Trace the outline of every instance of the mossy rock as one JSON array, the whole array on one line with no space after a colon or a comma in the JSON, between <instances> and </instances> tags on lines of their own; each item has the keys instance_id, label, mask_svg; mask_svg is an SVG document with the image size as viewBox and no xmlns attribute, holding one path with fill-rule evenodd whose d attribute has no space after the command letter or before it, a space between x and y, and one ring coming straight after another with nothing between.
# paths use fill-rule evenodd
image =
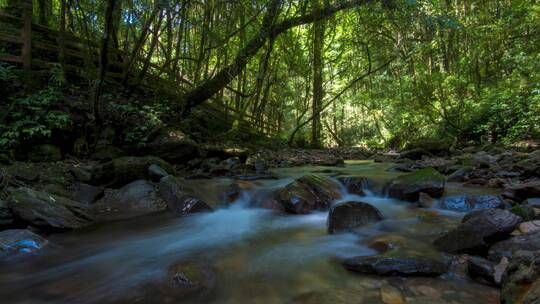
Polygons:
<instances>
[{"instance_id":1,"label":"mossy rock","mask_svg":"<svg viewBox=\"0 0 540 304\"><path fill-rule=\"evenodd\" d=\"M93 179L93 184L107 184L113 188L120 187L134 181L142 179L149 179L149 167L152 165L157 165L170 174L174 174L175 170L169 163L159 158L151 156L147 156L145 157L123 157L117 158L105 164L100 168L96 172Z\"/></svg>"},{"instance_id":2,"label":"mossy rock","mask_svg":"<svg viewBox=\"0 0 540 304\"><path fill-rule=\"evenodd\" d=\"M415 202L419 199L420 192L423 192L434 198L439 198L444 194L445 184L445 177L433 168L425 168L414 172L402 175L392 180L386 187L385 191L389 196L397 199Z\"/></svg>"},{"instance_id":3,"label":"mossy rock","mask_svg":"<svg viewBox=\"0 0 540 304\"><path fill-rule=\"evenodd\" d=\"M304 214L309 213L315 210L326 210L329 208L333 201L341 197L339 190L340 189L340 185L330 178L312 174L304 176L294 181L281 190L278 195L280 203L288 212L298 214Z\"/></svg>"},{"instance_id":4,"label":"mossy rock","mask_svg":"<svg viewBox=\"0 0 540 304\"><path fill-rule=\"evenodd\" d=\"M16 216L31 225L37 227L47 230L64 230L78 228L89 224L93 219L89 207L64 197L43 192L24 187L11 190L11 196L8 202L8 206Z\"/></svg>"},{"instance_id":5,"label":"mossy rock","mask_svg":"<svg viewBox=\"0 0 540 304\"><path fill-rule=\"evenodd\" d=\"M511 208L510 211L516 215L520 216L525 221L529 221L534 219L535 217L535 211L533 207L526 205L516 205Z\"/></svg>"}]
</instances>

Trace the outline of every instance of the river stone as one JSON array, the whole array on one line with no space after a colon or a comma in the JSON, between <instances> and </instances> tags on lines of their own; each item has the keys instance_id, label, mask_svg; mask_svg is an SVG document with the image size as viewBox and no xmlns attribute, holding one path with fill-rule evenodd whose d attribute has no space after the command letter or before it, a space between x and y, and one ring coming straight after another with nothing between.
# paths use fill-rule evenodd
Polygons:
<instances>
[{"instance_id":1,"label":"river stone","mask_svg":"<svg viewBox=\"0 0 540 304\"><path fill-rule=\"evenodd\" d=\"M461 224L457 227L441 236L434 241L434 245L438 250L453 253L480 253L485 251L489 245L508 236L523 220L509 211L497 209L484 209L470 212L464 217Z\"/></svg>"},{"instance_id":2,"label":"river stone","mask_svg":"<svg viewBox=\"0 0 540 304\"><path fill-rule=\"evenodd\" d=\"M332 180L328 178L316 175L306 175L289 184L283 189L279 191L278 199L288 213L302 214L306 214L316 210L327 210L331 205L333 201L341 197L338 184Z\"/></svg>"},{"instance_id":3,"label":"river stone","mask_svg":"<svg viewBox=\"0 0 540 304\"><path fill-rule=\"evenodd\" d=\"M520 232L524 234L540 231L540 220L533 220L535 221L530 221L521 223L518 228Z\"/></svg>"},{"instance_id":4,"label":"river stone","mask_svg":"<svg viewBox=\"0 0 540 304\"><path fill-rule=\"evenodd\" d=\"M212 211L212 208L206 203L196 196L192 189L188 187L175 177L171 175L168 175L160 180L159 187L159 192L161 196L165 201L170 211L179 216L192 213Z\"/></svg>"},{"instance_id":5,"label":"river stone","mask_svg":"<svg viewBox=\"0 0 540 304\"><path fill-rule=\"evenodd\" d=\"M343 176L336 179L344 186L348 193L353 194L359 195L363 196L366 195L366 191L373 187L374 183L373 181L365 177L353 176Z\"/></svg>"},{"instance_id":6,"label":"river stone","mask_svg":"<svg viewBox=\"0 0 540 304\"><path fill-rule=\"evenodd\" d=\"M381 212L378 209L367 203L361 202L346 202L335 205L331 208L328 217L327 225L328 227L328 233L332 234L342 232L351 231L362 226L379 221L383 219Z\"/></svg>"},{"instance_id":7,"label":"river stone","mask_svg":"<svg viewBox=\"0 0 540 304\"><path fill-rule=\"evenodd\" d=\"M466 196L445 197L441 202L441 208L454 211L465 212L478 209L500 208L504 208L504 201L500 196L496 195L464 195Z\"/></svg>"},{"instance_id":8,"label":"river stone","mask_svg":"<svg viewBox=\"0 0 540 304\"><path fill-rule=\"evenodd\" d=\"M48 246L48 241L42 237L26 229L13 229L9 230L0 231L0 262L11 259L28 255L33 255L41 253L44 247Z\"/></svg>"},{"instance_id":9,"label":"river stone","mask_svg":"<svg viewBox=\"0 0 540 304\"><path fill-rule=\"evenodd\" d=\"M94 203L104 195L104 188L100 186L94 186L82 183L76 183L71 188L71 198L76 201L89 205Z\"/></svg>"},{"instance_id":10,"label":"river stone","mask_svg":"<svg viewBox=\"0 0 540 304\"><path fill-rule=\"evenodd\" d=\"M503 281L500 298L500 303L507 304L521 303L522 304L535 304L540 303L540 251L518 251L507 268Z\"/></svg>"},{"instance_id":11,"label":"river stone","mask_svg":"<svg viewBox=\"0 0 540 304\"><path fill-rule=\"evenodd\" d=\"M29 159L34 162L53 162L62 160L62 155L59 147L53 145L47 144L38 145L33 147L31 151L28 154Z\"/></svg>"},{"instance_id":12,"label":"river stone","mask_svg":"<svg viewBox=\"0 0 540 304\"><path fill-rule=\"evenodd\" d=\"M506 240L499 242L495 244L489 249L488 254L488 258L493 261L499 261L502 257L506 257L511 259L516 252L521 250L524 251L540 251L540 231L536 231L531 233L515 236Z\"/></svg>"},{"instance_id":13,"label":"river stone","mask_svg":"<svg viewBox=\"0 0 540 304\"><path fill-rule=\"evenodd\" d=\"M527 199L540 197L540 181L534 181L526 183L512 186L506 188L503 194L503 197L510 199L517 202L521 202Z\"/></svg>"},{"instance_id":14,"label":"river stone","mask_svg":"<svg viewBox=\"0 0 540 304\"><path fill-rule=\"evenodd\" d=\"M155 182L159 182L161 179L162 178L170 174L158 165L154 164L153 164L148 167L148 173L151 180Z\"/></svg>"},{"instance_id":15,"label":"river stone","mask_svg":"<svg viewBox=\"0 0 540 304\"><path fill-rule=\"evenodd\" d=\"M528 198L525 202L525 204L530 206L534 208L540 208L540 198Z\"/></svg>"},{"instance_id":16,"label":"river stone","mask_svg":"<svg viewBox=\"0 0 540 304\"><path fill-rule=\"evenodd\" d=\"M366 256L360 256L347 259L343 262L345 268L351 271L367 274L371 274L383 276L423 276L434 277L446 273L448 270L448 265L442 262L423 257L405 257L401 258L397 257Z\"/></svg>"},{"instance_id":17,"label":"river stone","mask_svg":"<svg viewBox=\"0 0 540 304\"><path fill-rule=\"evenodd\" d=\"M170 296L191 296L195 294L212 292L216 285L216 272L214 268L208 264L200 261L180 261L170 266L168 270L165 283L160 287L163 293Z\"/></svg>"},{"instance_id":18,"label":"river stone","mask_svg":"<svg viewBox=\"0 0 540 304\"><path fill-rule=\"evenodd\" d=\"M476 256L469 256L467 259L467 270L470 277L479 281L498 286L501 282L495 279L495 264L492 262L484 258Z\"/></svg>"},{"instance_id":19,"label":"river stone","mask_svg":"<svg viewBox=\"0 0 540 304\"><path fill-rule=\"evenodd\" d=\"M123 186L131 182L142 179L149 179L149 166L154 164L159 166L167 172L175 172L172 166L163 160L159 158L151 156L145 157L123 157L117 158L103 165L96 173L94 178L96 184L109 184L107 185L114 188Z\"/></svg>"},{"instance_id":20,"label":"river stone","mask_svg":"<svg viewBox=\"0 0 540 304\"><path fill-rule=\"evenodd\" d=\"M90 223L93 219L89 209L86 205L79 203L64 197L34 190L25 187L21 187L11 191L10 199L8 205L16 216L31 225L45 229L60 230L79 228Z\"/></svg>"},{"instance_id":21,"label":"river stone","mask_svg":"<svg viewBox=\"0 0 540 304\"><path fill-rule=\"evenodd\" d=\"M432 168L425 168L414 172L402 175L392 180L386 187L386 192L391 197L402 200L414 202L418 201L420 192L423 192L434 198L438 198L443 195L445 187L445 177Z\"/></svg>"},{"instance_id":22,"label":"river stone","mask_svg":"<svg viewBox=\"0 0 540 304\"><path fill-rule=\"evenodd\" d=\"M453 182L461 182L465 180L465 178L469 176L474 170L474 168L470 166L464 166L459 168L448 176L448 181Z\"/></svg>"},{"instance_id":23,"label":"river stone","mask_svg":"<svg viewBox=\"0 0 540 304\"><path fill-rule=\"evenodd\" d=\"M106 192L104 197L97 202L92 206L99 220L115 220L131 218L158 212L166 210L166 204L160 199L154 186L149 182L145 180L139 180L130 183L119 189Z\"/></svg>"}]
</instances>

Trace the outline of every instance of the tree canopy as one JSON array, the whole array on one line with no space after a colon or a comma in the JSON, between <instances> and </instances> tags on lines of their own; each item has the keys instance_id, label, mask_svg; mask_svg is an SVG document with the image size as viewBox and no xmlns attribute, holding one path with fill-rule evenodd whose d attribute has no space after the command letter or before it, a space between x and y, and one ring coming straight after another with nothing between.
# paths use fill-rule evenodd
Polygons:
<instances>
[{"instance_id":1,"label":"tree canopy","mask_svg":"<svg viewBox=\"0 0 540 304\"><path fill-rule=\"evenodd\" d=\"M107 110L133 108L141 124L159 123L168 120L180 123L200 114L199 105L210 102L239 115L235 118L251 117L256 129L266 124L275 126L272 136L297 145L402 147L408 143L425 138L456 142L497 142L510 143L538 137L540 128L540 5L537 1L521 0L468 1L462 0L392 0L381 1L353 0L348 1L318 0L223 1L219 0L34 0L32 21L56 31L55 39L33 31L32 42L51 40L58 44L58 64L51 69L67 75L66 66L75 65L86 74L87 82L78 86L93 109L92 120L107 120ZM25 98L18 92L8 91L1 106L8 112L3 119L3 145L7 145L14 132L22 133L25 127L15 128L13 106ZM86 51L89 58L73 63L65 46L72 43L72 35L100 46L98 51ZM137 90L156 81L162 79L162 93L154 93L152 100L137 100ZM0 0L3 15L22 16L24 1ZM11 82L12 64L4 63L0 66L0 82ZM18 49L4 39L0 39L0 55L17 54ZM0 29L2 36L16 36L18 27L14 25ZM151 124L131 135L141 140L154 128ZM57 128L56 123L39 123L44 130ZM112 92L109 73L118 75L112 87L122 89ZM70 81L55 92L66 95ZM52 61L51 57L42 58L37 50L31 58ZM232 125L218 130L227 131Z\"/></svg>"}]
</instances>

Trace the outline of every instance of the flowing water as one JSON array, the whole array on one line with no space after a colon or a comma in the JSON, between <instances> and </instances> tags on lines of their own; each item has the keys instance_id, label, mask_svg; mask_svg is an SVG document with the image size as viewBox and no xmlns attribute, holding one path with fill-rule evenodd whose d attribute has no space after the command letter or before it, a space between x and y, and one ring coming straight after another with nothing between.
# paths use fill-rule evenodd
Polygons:
<instances>
[{"instance_id":1,"label":"flowing water","mask_svg":"<svg viewBox=\"0 0 540 304\"><path fill-rule=\"evenodd\" d=\"M275 171L280 180L243 182L246 191L229 207L218 208L215 212L178 218L163 214L126 221L105 224L79 231L51 236L50 240L53 245L46 254L21 262L0 266L0 297L2 303L109 303L113 302L194 303L403 303L477 303L498 303L498 290L469 281L459 271L436 278L384 278L348 272L340 265L339 260L347 257L377 254L368 245L376 240L393 243L397 247L386 254L400 256L411 254L444 259L430 244L438 233L455 225L463 214L438 210L440 216L433 218L424 216L421 210L412 208L411 204L371 194L363 198L343 192L343 198L338 201L361 200L377 207L385 215L385 220L366 227L357 234L328 235L326 231L327 212L291 216L279 215L265 209L249 208L258 197L256 193L282 187L297 177L313 172L330 176L337 173L369 177L381 184L397 174L385 172L388 165L369 162L350 162L344 167L307 167L280 169ZM183 260L194 260L207 262L216 271L215 286L202 297L148 296L150 284L163 281L170 265ZM217 205L219 194L232 181L224 179L189 181L204 199ZM450 184L447 190L452 194L486 193L486 189L466 188Z\"/></svg>"}]
</instances>

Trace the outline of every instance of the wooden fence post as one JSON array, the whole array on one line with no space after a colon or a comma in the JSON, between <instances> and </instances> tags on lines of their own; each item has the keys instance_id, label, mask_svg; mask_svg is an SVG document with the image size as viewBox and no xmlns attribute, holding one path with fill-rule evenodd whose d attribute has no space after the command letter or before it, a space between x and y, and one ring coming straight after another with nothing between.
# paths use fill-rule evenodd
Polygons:
<instances>
[{"instance_id":1,"label":"wooden fence post","mask_svg":"<svg viewBox=\"0 0 540 304\"><path fill-rule=\"evenodd\" d=\"M26 72L31 70L32 50L32 23L33 7L32 0L24 0L23 7L23 28L21 32L21 36L23 44L22 46L21 55L23 63L23 68Z\"/></svg>"}]
</instances>

